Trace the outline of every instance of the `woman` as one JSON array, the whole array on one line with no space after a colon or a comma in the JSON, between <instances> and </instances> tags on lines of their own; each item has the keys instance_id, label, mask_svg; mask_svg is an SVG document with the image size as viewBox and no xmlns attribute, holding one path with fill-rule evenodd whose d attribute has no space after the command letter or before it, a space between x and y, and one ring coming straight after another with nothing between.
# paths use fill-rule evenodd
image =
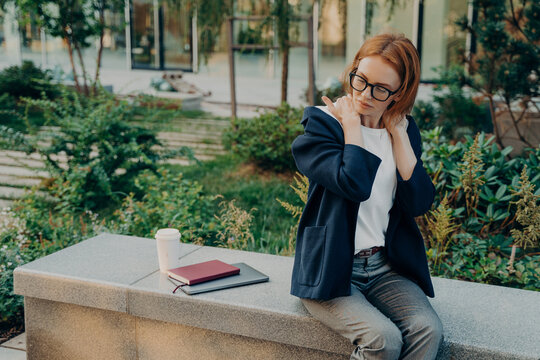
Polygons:
<instances>
[{"instance_id":1,"label":"woman","mask_svg":"<svg viewBox=\"0 0 540 360\"><path fill-rule=\"evenodd\" d=\"M310 181L307 200L299 225L290 293L299 297L308 311L317 319L351 341L356 347L350 359L434 359L443 338L442 323L426 297L434 297L423 239L413 218L429 211L433 201L435 189L421 162L421 140L418 127L408 114L412 109L419 83L420 65L417 51L410 41L402 35L382 34L365 41L346 71L346 95L334 103L324 96L325 107L306 107L302 121L305 132L292 142L292 152L298 168Z\"/></svg>"}]
</instances>

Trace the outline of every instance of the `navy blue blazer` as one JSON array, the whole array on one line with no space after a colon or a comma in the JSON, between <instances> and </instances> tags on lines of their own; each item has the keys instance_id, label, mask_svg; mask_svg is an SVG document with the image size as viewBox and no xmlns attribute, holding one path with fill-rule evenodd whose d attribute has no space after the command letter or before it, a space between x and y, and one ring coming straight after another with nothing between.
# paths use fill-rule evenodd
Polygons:
<instances>
[{"instance_id":1,"label":"navy blue blazer","mask_svg":"<svg viewBox=\"0 0 540 360\"><path fill-rule=\"evenodd\" d=\"M354 242L359 204L370 197L372 187L381 159L360 146L345 143L343 130L338 121L320 109L309 105L304 111L301 123L304 127L304 134L297 137L293 142L291 148L298 170L309 179L308 198L299 223L290 293L298 297L324 300L351 294L352 269L355 246ZM402 275L417 283L427 296L435 297L429 271L423 239L414 218L428 211L434 199L435 189L421 162L422 149L419 129L411 116L407 116L409 123L407 131L417 161L410 179L404 181L396 168L397 186L394 204L390 211L390 217L385 239L385 251L392 268Z\"/></svg>"}]
</instances>

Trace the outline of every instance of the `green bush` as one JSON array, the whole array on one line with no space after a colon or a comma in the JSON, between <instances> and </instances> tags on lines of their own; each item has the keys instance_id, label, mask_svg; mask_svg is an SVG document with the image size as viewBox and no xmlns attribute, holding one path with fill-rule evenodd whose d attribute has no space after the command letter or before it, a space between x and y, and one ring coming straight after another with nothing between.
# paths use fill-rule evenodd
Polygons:
<instances>
[{"instance_id":1,"label":"green bush","mask_svg":"<svg viewBox=\"0 0 540 360\"><path fill-rule=\"evenodd\" d=\"M196 182L183 179L182 173L174 174L161 168L156 174L148 170L141 173L135 178L135 192L130 193L123 201L121 206L114 214L113 219L109 226L111 231L124 234L153 238L157 229L169 227L176 228L182 233L181 241L210 245L216 238L217 233L220 229L213 216L216 208L216 196L207 195L203 193L202 186Z\"/></svg>"},{"instance_id":2,"label":"green bush","mask_svg":"<svg viewBox=\"0 0 540 360\"><path fill-rule=\"evenodd\" d=\"M32 61L25 60L21 66L13 66L6 68L0 72L0 95L6 93L15 99L22 97L27 97L36 99L41 98L43 93L48 99L53 99L59 95L59 91L57 87L51 83L52 78L48 70L42 70L34 65Z\"/></svg>"},{"instance_id":3,"label":"green bush","mask_svg":"<svg viewBox=\"0 0 540 360\"><path fill-rule=\"evenodd\" d=\"M300 123L303 112L303 108L294 108L286 103L284 103L274 111L268 111L253 119L242 119L238 118L231 121L231 127L223 133L223 144L225 148L253 162L262 169L271 169L277 172L289 171L297 169L290 148L292 141L299 135L303 133L303 128Z\"/></svg>"},{"instance_id":4,"label":"green bush","mask_svg":"<svg viewBox=\"0 0 540 360\"><path fill-rule=\"evenodd\" d=\"M438 83L434 90L433 100L431 102L421 101L417 101L413 110L412 114L418 122L418 126L422 129L432 129L437 126L442 127L442 133L446 136L452 139L460 139L465 135L473 135L479 132L492 132L493 128L488 103L471 97L465 90L466 83L462 75L462 69L459 67L452 67L447 70L440 68L437 70L440 76Z\"/></svg>"},{"instance_id":5,"label":"green bush","mask_svg":"<svg viewBox=\"0 0 540 360\"><path fill-rule=\"evenodd\" d=\"M484 133L479 133L474 139L467 135L462 142L458 142L454 145L450 144L442 134L442 129L438 127L429 131L422 131L424 149L423 158L426 169L433 179L437 192L433 211L418 220L428 244L427 256L435 275L446 277L534 290L540 288L540 269L535 265L540 260L538 238L538 231L528 232L532 246L516 246L512 256L512 247L517 243L511 232L524 226L519 220L518 212L526 212L529 217L540 216L537 203L540 192L540 148L524 150L522 156L509 160L505 157L512 151L511 147L500 150L494 142L494 136L487 139ZM536 199L529 199L528 208L519 210L515 205L526 174L531 186L537 189L534 195Z\"/></svg>"},{"instance_id":6,"label":"green bush","mask_svg":"<svg viewBox=\"0 0 540 360\"><path fill-rule=\"evenodd\" d=\"M134 107L125 102L117 100L105 91L101 91L96 97L89 98L72 91L63 90L62 96L57 102L22 98L29 105L43 109L47 120L58 127L44 129L23 140L11 131L3 131L1 137L28 153L35 152L41 154L51 178L47 189L56 201L56 208L70 207L77 211L87 209L95 210L120 204L122 198L133 189L133 179L144 169L156 169L158 160L173 156L184 155L194 159L192 151L186 147L173 151L159 150L155 147L160 145L153 132L145 128L133 125L128 122L133 117Z\"/></svg>"},{"instance_id":7,"label":"green bush","mask_svg":"<svg viewBox=\"0 0 540 360\"><path fill-rule=\"evenodd\" d=\"M316 88L315 101L315 105L326 105L322 100L322 96L326 96L335 102L337 98L346 95L346 93L343 89L342 83L336 78L330 78L323 86L321 89ZM304 100L309 104L309 95L308 93L309 89L306 89L304 93Z\"/></svg>"},{"instance_id":8,"label":"green bush","mask_svg":"<svg viewBox=\"0 0 540 360\"><path fill-rule=\"evenodd\" d=\"M509 160L505 157L513 150L510 146L500 151L492 136L487 139L484 133L479 133L477 147L477 155L479 163L476 168L476 177L484 182L478 189L477 203L472 214L467 215L466 197L464 191L463 176L464 156L473 146L475 139L467 135L462 142L458 142L454 145L450 144L442 133L442 129L439 127L429 131L422 131L424 152L423 156L425 169L432 176L437 192L434 208L438 205L443 197L447 194L455 210L455 215L459 218L466 230L472 233L501 233L509 236L510 225L510 210L511 190L516 188L522 169L527 166L529 177L540 193L540 149L526 149L522 156Z\"/></svg>"},{"instance_id":9,"label":"green bush","mask_svg":"<svg viewBox=\"0 0 540 360\"><path fill-rule=\"evenodd\" d=\"M508 260L500 251L511 246L512 239L501 235L489 236L485 239L468 233L463 233L455 236L455 240L451 247L451 256L442 264L443 268L437 275L455 279L505 286L529 290L540 291L540 269L537 265L540 261L540 255L522 255L515 261L513 266L516 270L516 274L511 274L507 268Z\"/></svg>"},{"instance_id":10,"label":"green bush","mask_svg":"<svg viewBox=\"0 0 540 360\"><path fill-rule=\"evenodd\" d=\"M16 201L11 208L0 211L0 327L4 324L15 325L23 322L23 297L13 294L13 271L16 267L52 253L102 232L103 221L98 221L98 215L88 211L80 213L74 213L67 209L52 212L50 203L45 199L37 194L35 189L26 194L22 199Z\"/></svg>"}]
</instances>

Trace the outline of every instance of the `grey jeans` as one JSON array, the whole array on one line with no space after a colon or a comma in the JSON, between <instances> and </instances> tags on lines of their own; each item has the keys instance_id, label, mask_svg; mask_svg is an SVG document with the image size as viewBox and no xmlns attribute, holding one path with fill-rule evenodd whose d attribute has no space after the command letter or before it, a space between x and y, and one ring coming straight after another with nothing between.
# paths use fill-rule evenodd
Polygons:
<instances>
[{"instance_id":1,"label":"grey jeans","mask_svg":"<svg viewBox=\"0 0 540 360\"><path fill-rule=\"evenodd\" d=\"M350 296L339 297L328 300L301 299L307 310L318 320L351 341L356 347L351 355L351 359L389 359L425 360L435 359L440 345L444 339L442 323L421 288L414 282L400 275L389 266L384 249L368 258L354 259L351 292Z\"/></svg>"}]
</instances>

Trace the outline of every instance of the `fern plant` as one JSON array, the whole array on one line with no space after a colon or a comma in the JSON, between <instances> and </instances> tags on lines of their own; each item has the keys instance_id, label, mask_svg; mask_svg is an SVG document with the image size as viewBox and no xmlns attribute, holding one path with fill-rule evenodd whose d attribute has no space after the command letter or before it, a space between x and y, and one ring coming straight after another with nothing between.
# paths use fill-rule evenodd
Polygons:
<instances>
[{"instance_id":1,"label":"fern plant","mask_svg":"<svg viewBox=\"0 0 540 360\"><path fill-rule=\"evenodd\" d=\"M289 203L276 198L276 199L288 212L292 214L293 218L299 218L296 224L290 227L289 234L289 240L288 247L280 252L280 254L286 256L290 256L294 255L296 236L300 219L303 211L303 206L293 205ZM292 183L290 186L298 196L304 205L307 203L307 194L309 186L309 181L307 177L297 171L293 179L295 183L294 186Z\"/></svg>"},{"instance_id":2,"label":"fern plant","mask_svg":"<svg viewBox=\"0 0 540 360\"><path fill-rule=\"evenodd\" d=\"M513 265L515 253L517 247L524 248L538 246L540 235L540 208L538 202L540 195L534 193L535 185L530 182L527 173L527 166L525 166L522 171L520 178L519 185L517 190L512 190L512 194L519 199L510 203L517 205L516 216L516 220L519 224L521 228L512 228L510 232L514 240L511 256L507 268L511 274L515 272Z\"/></svg>"},{"instance_id":3,"label":"fern plant","mask_svg":"<svg viewBox=\"0 0 540 360\"><path fill-rule=\"evenodd\" d=\"M429 249L427 252L427 257L433 261L433 266L439 270L441 260L448 254L447 250L452 238L450 235L460 226L454 222L453 210L449 206L446 194L436 209L431 211L429 215L425 215L428 229L432 235L428 237L429 245Z\"/></svg>"}]
</instances>

